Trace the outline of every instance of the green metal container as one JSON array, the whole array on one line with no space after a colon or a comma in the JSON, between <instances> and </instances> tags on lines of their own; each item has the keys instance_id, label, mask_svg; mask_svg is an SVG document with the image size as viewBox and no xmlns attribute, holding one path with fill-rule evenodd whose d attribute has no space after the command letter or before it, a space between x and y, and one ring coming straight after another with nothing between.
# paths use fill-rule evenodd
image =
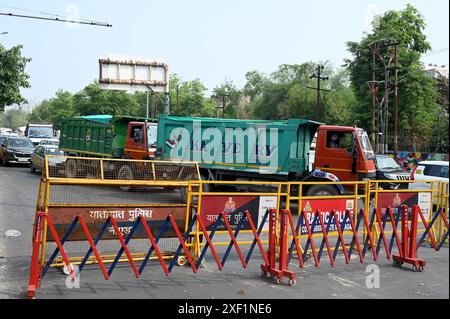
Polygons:
<instances>
[{"instance_id":1,"label":"green metal container","mask_svg":"<svg viewBox=\"0 0 450 319\"><path fill-rule=\"evenodd\" d=\"M291 173L299 175L308 170L308 154L311 142L317 129L322 123L301 119L294 119L279 121L247 120L185 117L180 117L164 115L160 115L158 119L158 136L157 140L158 152L162 160L174 160L178 159L197 161L200 167L224 171L245 172L261 174L265 170L270 170L275 175L282 175L286 176ZM216 138L222 140L216 141L223 145L221 154L211 158L213 151L209 148ZM261 130L260 135L256 134L256 143L249 143L250 131L257 132ZM271 156L277 156L277 160L270 161ZM190 139L186 145L186 138Z\"/></svg>"},{"instance_id":2,"label":"green metal container","mask_svg":"<svg viewBox=\"0 0 450 319\"><path fill-rule=\"evenodd\" d=\"M134 121L143 122L146 120L150 122L156 121L152 119L137 117L104 115L91 115L87 116L81 116L63 120L61 128L60 141L60 149L71 155L79 156L81 154L84 156L121 158L124 153L128 123Z\"/></svg>"}]
</instances>

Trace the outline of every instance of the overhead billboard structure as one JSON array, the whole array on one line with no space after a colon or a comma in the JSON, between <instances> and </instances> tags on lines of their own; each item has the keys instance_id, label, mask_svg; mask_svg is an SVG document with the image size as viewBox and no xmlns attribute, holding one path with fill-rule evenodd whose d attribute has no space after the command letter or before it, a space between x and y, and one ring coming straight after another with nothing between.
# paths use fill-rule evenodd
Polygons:
<instances>
[{"instance_id":1,"label":"overhead billboard structure","mask_svg":"<svg viewBox=\"0 0 450 319\"><path fill-rule=\"evenodd\" d=\"M141 59L121 58L108 58L99 58L99 80L100 88L110 90L137 91L152 92L155 96L159 97L155 92L162 92L166 95L163 102L165 114L169 114L169 103L168 99L169 91L169 70L167 64L160 62Z\"/></svg>"}]
</instances>

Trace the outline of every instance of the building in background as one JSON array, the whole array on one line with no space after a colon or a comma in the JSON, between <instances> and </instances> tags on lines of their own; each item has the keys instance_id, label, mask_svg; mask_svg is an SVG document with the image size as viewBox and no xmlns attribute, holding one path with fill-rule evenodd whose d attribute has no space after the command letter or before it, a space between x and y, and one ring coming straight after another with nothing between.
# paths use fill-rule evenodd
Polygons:
<instances>
[{"instance_id":1,"label":"building in background","mask_svg":"<svg viewBox=\"0 0 450 319\"><path fill-rule=\"evenodd\" d=\"M439 67L439 66L431 64L427 64L429 65L425 66L425 71L426 75L435 79L441 77L449 78L449 69L447 66L443 65Z\"/></svg>"}]
</instances>

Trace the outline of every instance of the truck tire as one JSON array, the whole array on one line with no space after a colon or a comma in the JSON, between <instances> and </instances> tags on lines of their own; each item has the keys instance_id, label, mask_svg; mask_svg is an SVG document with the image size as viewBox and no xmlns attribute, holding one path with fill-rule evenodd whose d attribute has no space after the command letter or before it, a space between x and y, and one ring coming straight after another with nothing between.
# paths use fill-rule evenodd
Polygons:
<instances>
[{"instance_id":1,"label":"truck tire","mask_svg":"<svg viewBox=\"0 0 450 319\"><path fill-rule=\"evenodd\" d=\"M4 167L7 167L9 164L8 160L6 158L6 154L3 158L3 162L2 162Z\"/></svg>"},{"instance_id":2,"label":"truck tire","mask_svg":"<svg viewBox=\"0 0 450 319\"><path fill-rule=\"evenodd\" d=\"M339 194L339 192L336 187L335 187L331 185L313 185L307 190L306 195L307 196L334 196Z\"/></svg>"},{"instance_id":3,"label":"truck tire","mask_svg":"<svg viewBox=\"0 0 450 319\"><path fill-rule=\"evenodd\" d=\"M122 165L124 166L120 167L117 177L117 179L122 180L133 180L134 176L133 177L133 172L132 168L128 165ZM129 186L119 186L121 190L126 191L131 191L133 187Z\"/></svg>"}]
</instances>

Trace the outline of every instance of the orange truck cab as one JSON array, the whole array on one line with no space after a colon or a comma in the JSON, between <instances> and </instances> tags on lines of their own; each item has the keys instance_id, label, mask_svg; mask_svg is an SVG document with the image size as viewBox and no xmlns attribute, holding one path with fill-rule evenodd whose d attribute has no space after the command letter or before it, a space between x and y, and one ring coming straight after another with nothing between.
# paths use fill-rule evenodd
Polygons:
<instances>
[{"instance_id":1,"label":"orange truck cab","mask_svg":"<svg viewBox=\"0 0 450 319\"><path fill-rule=\"evenodd\" d=\"M155 158L157 131L157 123L135 122L129 122L127 129L125 145L124 149L124 153L127 158L138 160L147 159L153 159Z\"/></svg>"},{"instance_id":2,"label":"orange truck cab","mask_svg":"<svg viewBox=\"0 0 450 319\"><path fill-rule=\"evenodd\" d=\"M318 129L314 164L314 168L318 170L329 172L335 175L342 181L362 181L376 178L376 170L374 153L368 136L365 130L355 127L335 126L321 125Z\"/></svg>"}]
</instances>

